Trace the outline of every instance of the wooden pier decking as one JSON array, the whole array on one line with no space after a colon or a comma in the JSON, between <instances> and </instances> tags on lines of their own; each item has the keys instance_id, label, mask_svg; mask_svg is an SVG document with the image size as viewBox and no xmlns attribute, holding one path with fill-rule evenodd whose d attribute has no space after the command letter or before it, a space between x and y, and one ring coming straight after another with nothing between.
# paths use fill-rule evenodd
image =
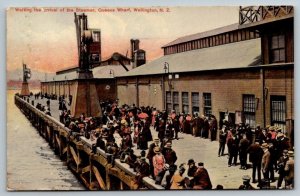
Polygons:
<instances>
[{"instance_id":1,"label":"wooden pier decking","mask_svg":"<svg viewBox=\"0 0 300 196\"><path fill-rule=\"evenodd\" d=\"M43 112L40 111L31 104L31 100L23 99L19 96L15 96L15 103L31 122L32 124L37 130L41 136L47 140L50 146L61 159L62 161L66 161L68 166L76 175L80 179L87 189L92 190L136 190L138 186L135 180L137 174L127 164L121 163L119 159L116 159L111 161L109 155L99 148L98 147L94 153L92 147L93 141L81 136L82 137L77 138L70 134L70 130L57 120L59 113L58 109L54 108L55 104L58 108L58 104L51 100L51 107L52 116L47 115ZM165 189L161 186L156 184L154 180L148 177L144 177L143 182L145 189L154 189L158 190Z\"/></svg>"}]
</instances>

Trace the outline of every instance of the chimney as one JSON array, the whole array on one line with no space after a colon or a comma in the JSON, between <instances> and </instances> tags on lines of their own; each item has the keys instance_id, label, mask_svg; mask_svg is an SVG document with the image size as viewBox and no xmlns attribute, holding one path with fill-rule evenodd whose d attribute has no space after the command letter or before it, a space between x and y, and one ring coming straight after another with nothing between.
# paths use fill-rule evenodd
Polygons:
<instances>
[{"instance_id":1,"label":"chimney","mask_svg":"<svg viewBox=\"0 0 300 196\"><path fill-rule=\"evenodd\" d=\"M131 46L131 61L133 64L133 68L135 68L141 65L146 63L146 55L145 51L140 49L139 46L140 41L137 39L132 39L130 40Z\"/></svg>"},{"instance_id":2,"label":"chimney","mask_svg":"<svg viewBox=\"0 0 300 196\"><path fill-rule=\"evenodd\" d=\"M131 61L134 62L134 55L135 51L139 50L139 40L137 39L132 39L130 40L131 46Z\"/></svg>"}]
</instances>

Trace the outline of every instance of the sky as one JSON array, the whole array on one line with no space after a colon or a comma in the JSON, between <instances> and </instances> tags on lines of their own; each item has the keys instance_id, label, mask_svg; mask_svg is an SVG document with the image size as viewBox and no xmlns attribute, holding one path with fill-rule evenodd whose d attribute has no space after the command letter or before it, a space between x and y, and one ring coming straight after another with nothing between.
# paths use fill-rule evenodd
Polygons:
<instances>
[{"instance_id":1,"label":"sky","mask_svg":"<svg viewBox=\"0 0 300 196\"><path fill-rule=\"evenodd\" d=\"M229 6L223 7L205 7L138 7L141 8L154 8L158 9L162 8L164 12L135 12L134 7L130 7L131 12L118 12L116 7L95 7L93 12L88 10L84 12L88 17L89 28L94 28L101 29L102 53L102 58L109 56L113 53L117 52L130 55L130 39L140 39L140 48L145 50L147 61L151 61L163 55L162 46L180 37L209 30L238 22L238 7ZM55 11L48 12L46 8L37 10L30 8L16 10L16 8L11 8L7 10L7 72L22 68L22 61L27 64L31 69L46 72L55 72L59 70L77 65L77 52L74 14L75 8L69 11L65 8L60 7ZM79 14L87 8L80 7L77 13ZM115 11L106 11L114 9ZM127 7L118 7L121 8L129 8Z\"/></svg>"}]
</instances>

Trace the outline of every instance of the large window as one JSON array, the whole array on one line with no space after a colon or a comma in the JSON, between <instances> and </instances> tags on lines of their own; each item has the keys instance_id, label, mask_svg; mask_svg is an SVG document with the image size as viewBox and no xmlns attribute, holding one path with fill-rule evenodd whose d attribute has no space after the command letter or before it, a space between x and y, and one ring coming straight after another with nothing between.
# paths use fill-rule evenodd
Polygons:
<instances>
[{"instance_id":1,"label":"large window","mask_svg":"<svg viewBox=\"0 0 300 196\"><path fill-rule=\"evenodd\" d=\"M179 93L177 92L173 92L173 108L177 114L178 113L180 112L179 109Z\"/></svg>"},{"instance_id":2,"label":"large window","mask_svg":"<svg viewBox=\"0 0 300 196\"><path fill-rule=\"evenodd\" d=\"M199 113L199 93L193 92L192 93L192 111L193 115L195 112Z\"/></svg>"},{"instance_id":3,"label":"large window","mask_svg":"<svg viewBox=\"0 0 300 196\"><path fill-rule=\"evenodd\" d=\"M271 96L271 123L272 125L280 127L285 134L286 128L286 97L284 96Z\"/></svg>"},{"instance_id":4,"label":"large window","mask_svg":"<svg viewBox=\"0 0 300 196\"><path fill-rule=\"evenodd\" d=\"M285 37L282 33L281 35L273 35L271 39L271 47L270 51L271 63L284 62L285 62Z\"/></svg>"},{"instance_id":5,"label":"large window","mask_svg":"<svg viewBox=\"0 0 300 196\"><path fill-rule=\"evenodd\" d=\"M167 91L166 94L166 109L168 113L170 113L172 109L172 103L171 96L171 92Z\"/></svg>"},{"instance_id":6,"label":"large window","mask_svg":"<svg viewBox=\"0 0 300 196\"><path fill-rule=\"evenodd\" d=\"M185 114L189 113L189 105L188 92L182 92L182 110Z\"/></svg>"},{"instance_id":7,"label":"large window","mask_svg":"<svg viewBox=\"0 0 300 196\"><path fill-rule=\"evenodd\" d=\"M254 128L255 126L255 114L256 108L255 99L255 95L243 95L243 114L244 112L245 123L250 125L250 127Z\"/></svg>"},{"instance_id":8,"label":"large window","mask_svg":"<svg viewBox=\"0 0 300 196\"><path fill-rule=\"evenodd\" d=\"M212 114L212 110L211 97L211 93L203 93L203 97L204 109L204 115L206 116L210 116Z\"/></svg>"}]
</instances>

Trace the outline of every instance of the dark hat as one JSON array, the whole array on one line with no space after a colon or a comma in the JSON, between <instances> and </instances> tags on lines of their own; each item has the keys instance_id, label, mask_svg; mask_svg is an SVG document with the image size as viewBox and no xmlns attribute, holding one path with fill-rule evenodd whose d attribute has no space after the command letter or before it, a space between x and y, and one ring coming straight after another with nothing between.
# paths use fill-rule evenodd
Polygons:
<instances>
[{"instance_id":1,"label":"dark hat","mask_svg":"<svg viewBox=\"0 0 300 196\"><path fill-rule=\"evenodd\" d=\"M242 177L243 181L250 181L251 177L249 175L245 175Z\"/></svg>"},{"instance_id":2,"label":"dark hat","mask_svg":"<svg viewBox=\"0 0 300 196\"><path fill-rule=\"evenodd\" d=\"M184 172L185 171L184 164L181 164L179 167L179 171L183 171Z\"/></svg>"},{"instance_id":3,"label":"dark hat","mask_svg":"<svg viewBox=\"0 0 300 196\"><path fill-rule=\"evenodd\" d=\"M199 162L198 165L199 166L204 166L204 163L203 162Z\"/></svg>"},{"instance_id":4,"label":"dark hat","mask_svg":"<svg viewBox=\"0 0 300 196\"><path fill-rule=\"evenodd\" d=\"M177 165L170 165L169 168L170 173L171 172L175 172L177 169Z\"/></svg>"},{"instance_id":5,"label":"dark hat","mask_svg":"<svg viewBox=\"0 0 300 196\"><path fill-rule=\"evenodd\" d=\"M188 165L195 163L196 162L192 159L189 159L188 161Z\"/></svg>"}]
</instances>

